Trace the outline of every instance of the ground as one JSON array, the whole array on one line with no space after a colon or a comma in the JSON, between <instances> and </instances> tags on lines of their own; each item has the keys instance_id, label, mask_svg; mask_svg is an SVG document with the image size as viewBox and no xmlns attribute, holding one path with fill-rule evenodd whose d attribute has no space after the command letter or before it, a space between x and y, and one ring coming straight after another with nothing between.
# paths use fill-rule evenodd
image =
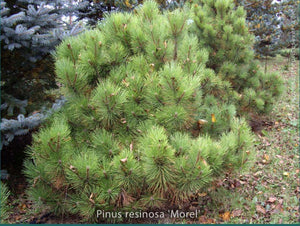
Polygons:
<instances>
[{"instance_id":1,"label":"ground","mask_svg":"<svg viewBox=\"0 0 300 226\"><path fill-rule=\"evenodd\" d=\"M282 96L275 106L273 111L270 115L260 118L253 118L251 122L255 135L255 157L253 161L246 170L235 173L228 172L225 177L215 182L207 191L196 195L194 201L186 208L191 211L196 209L200 210L200 216L195 219L173 219L167 218L163 220L152 221L134 222L133 223L231 223L239 224L246 223L267 223L280 224L299 223L299 154L298 150L299 140L298 122L299 114L299 92L298 61L292 63L292 65L287 65L287 59L279 56L268 62L268 70L280 73L284 79L285 83L285 90ZM9 219L9 223L82 223L81 219L75 216L55 217L47 212L39 213L26 198L24 191L25 185L24 180L20 179L19 188L14 187L14 193L10 198L9 202L12 209L12 213Z\"/></svg>"}]
</instances>

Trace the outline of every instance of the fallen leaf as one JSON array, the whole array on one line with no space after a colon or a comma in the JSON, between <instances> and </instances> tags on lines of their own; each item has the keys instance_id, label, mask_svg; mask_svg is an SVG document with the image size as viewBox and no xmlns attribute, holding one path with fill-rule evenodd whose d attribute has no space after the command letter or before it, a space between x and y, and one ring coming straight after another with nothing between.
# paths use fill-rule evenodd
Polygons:
<instances>
[{"instance_id":1,"label":"fallen leaf","mask_svg":"<svg viewBox=\"0 0 300 226\"><path fill-rule=\"evenodd\" d=\"M241 216L242 212L242 210L233 210L231 214L231 217L237 217Z\"/></svg>"},{"instance_id":2,"label":"fallen leaf","mask_svg":"<svg viewBox=\"0 0 300 226\"><path fill-rule=\"evenodd\" d=\"M264 207L260 205L256 205L256 211L259 213L266 214L266 211Z\"/></svg>"},{"instance_id":3,"label":"fallen leaf","mask_svg":"<svg viewBox=\"0 0 300 226\"><path fill-rule=\"evenodd\" d=\"M281 204L277 204L274 209L274 210L271 211L272 214L277 214L284 211L283 210L283 209Z\"/></svg>"},{"instance_id":4,"label":"fallen leaf","mask_svg":"<svg viewBox=\"0 0 300 226\"><path fill-rule=\"evenodd\" d=\"M215 223L215 220L213 219L209 219L204 215L203 215L199 217L199 223L202 224L211 224Z\"/></svg>"},{"instance_id":5,"label":"fallen leaf","mask_svg":"<svg viewBox=\"0 0 300 226\"><path fill-rule=\"evenodd\" d=\"M22 218L21 217L20 215L18 216L16 216L15 220L18 221Z\"/></svg>"},{"instance_id":6,"label":"fallen leaf","mask_svg":"<svg viewBox=\"0 0 300 226\"><path fill-rule=\"evenodd\" d=\"M203 197L207 196L207 193L198 193L198 195L197 193L198 197Z\"/></svg>"},{"instance_id":7,"label":"fallen leaf","mask_svg":"<svg viewBox=\"0 0 300 226\"><path fill-rule=\"evenodd\" d=\"M278 199L275 197L270 197L267 202L272 203L273 203Z\"/></svg>"},{"instance_id":8,"label":"fallen leaf","mask_svg":"<svg viewBox=\"0 0 300 226\"><path fill-rule=\"evenodd\" d=\"M224 222L225 221L229 221L230 219L230 212L228 211L222 214L220 214L220 215Z\"/></svg>"},{"instance_id":9,"label":"fallen leaf","mask_svg":"<svg viewBox=\"0 0 300 226\"><path fill-rule=\"evenodd\" d=\"M264 157L265 160L268 161L269 161L270 158L269 155L265 154Z\"/></svg>"},{"instance_id":10,"label":"fallen leaf","mask_svg":"<svg viewBox=\"0 0 300 226\"><path fill-rule=\"evenodd\" d=\"M258 171L253 175L256 176L263 174L262 173L262 171Z\"/></svg>"}]
</instances>

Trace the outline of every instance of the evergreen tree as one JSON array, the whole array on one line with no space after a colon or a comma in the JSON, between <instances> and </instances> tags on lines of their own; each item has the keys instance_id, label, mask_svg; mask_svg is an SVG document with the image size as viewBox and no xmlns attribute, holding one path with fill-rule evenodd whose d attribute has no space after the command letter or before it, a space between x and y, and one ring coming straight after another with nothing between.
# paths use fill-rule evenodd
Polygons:
<instances>
[{"instance_id":1,"label":"evergreen tree","mask_svg":"<svg viewBox=\"0 0 300 226\"><path fill-rule=\"evenodd\" d=\"M57 49L55 66L58 82L62 84L60 91L69 100L61 111L53 116L46 126L39 133L34 135L34 141L28 152L30 157L25 164L25 171L29 184L28 194L37 204L50 206L55 213L76 213L88 220L95 220L96 209L111 210L124 210L132 208L145 209L161 206L167 203L179 204L188 200L191 195L206 188L211 181L226 170L240 168L248 161L253 139L250 129L245 120L236 118L234 103L230 103L231 87L206 66L209 59L209 50L202 48L196 35L191 32L190 13L189 8L161 13L155 1L147 1L131 13L113 13L96 29L63 41ZM213 97L218 93L228 97L223 100Z\"/></svg>"},{"instance_id":2,"label":"evergreen tree","mask_svg":"<svg viewBox=\"0 0 300 226\"><path fill-rule=\"evenodd\" d=\"M283 50L281 51L284 55L288 57L289 62L291 62L291 58L296 55L299 59L299 52L295 50L300 47L299 46L299 28L298 19L299 17L298 12L299 2L295 1L287 0L285 0L280 2L280 14L279 14L281 19L280 28L280 46Z\"/></svg>"},{"instance_id":3,"label":"evergreen tree","mask_svg":"<svg viewBox=\"0 0 300 226\"><path fill-rule=\"evenodd\" d=\"M193 18L194 22L193 32L196 32L202 46L208 48L209 54L209 58L207 66L215 71L218 75L219 83L223 85L222 90L217 93L215 87L207 83L208 91L215 92L211 101L209 102L213 103L213 99L217 98L221 98L226 102L230 101L237 106L239 114L247 112L260 113L268 112L272 109L272 105L282 91L282 80L278 74L272 74L262 73L259 68L258 63L253 60L254 55L252 50L253 40L253 36L249 34L248 28L245 19L246 13L241 6L234 10L235 5L233 1L221 0L199 0L198 4L194 4L193 9L194 14ZM228 95L222 95L224 89L231 93L228 101Z\"/></svg>"},{"instance_id":4,"label":"evergreen tree","mask_svg":"<svg viewBox=\"0 0 300 226\"><path fill-rule=\"evenodd\" d=\"M5 0L1 2L1 50L2 54L1 59L1 82L2 96L1 94L2 103L13 104L15 99L24 101L27 100L28 105L26 110L33 111L38 106L33 103L40 103L43 99L45 95L45 90L56 87L51 66L51 59L48 55L62 39L65 36L77 34L80 30L78 26L69 31L65 31L60 14L55 9L52 9L54 3L49 4L45 1L20 0L20 1L10 1L10 5L14 2L14 11L19 10L17 13L10 13L10 8L7 9ZM25 113L25 107L23 103L23 110L17 112L10 111L8 114L2 113L2 115L7 116L17 115L17 113Z\"/></svg>"},{"instance_id":5,"label":"evergreen tree","mask_svg":"<svg viewBox=\"0 0 300 226\"><path fill-rule=\"evenodd\" d=\"M107 1L107 0L103 1L97 0L74 0L68 11L70 14L76 17L76 21L80 21L82 20L87 21L87 24L95 27L104 17L107 12L118 11L130 11L135 10L133 9L144 2L141 0L125 0L127 1L119 0L111 0ZM161 0L155 0L159 5L161 9L173 10L179 7L183 7L185 0L175 0L171 1Z\"/></svg>"},{"instance_id":6,"label":"evergreen tree","mask_svg":"<svg viewBox=\"0 0 300 226\"><path fill-rule=\"evenodd\" d=\"M236 4L244 6L247 13L247 19L249 28L251 32L255 37L254 47L255 53L256 58L261 59L265 59L265 73L267 70L267 63L268 57L275 57L276 55L282 47L282 43L280 40L281 33L280 26L281 22L279 16L281 14L282 8L281 1L265 0L260 1L258 0L235 0Z\"/></svg>"},{"instance_id":7,"label":"evergreen tree","mask_svg":"<svg viewBox=\"0 0 300 226\"><path fill-rule=\"evenodd\" d=\"M62 15L64 6L63 1L45 1L20 0L16 1L8 1L8 5L5 1L1 1L1 103L2 101L1 110L1 137L2 139L1 146L9 143L15 135L19 135L26 134L29 129L37 125L45 115L30 115L33 111L40 110L43 106L51 107L50 102L54 102L57 96L49 94L48 90L57 87L54 77L53 64L53 60L51 54L57 44L59 44L64 37L78 34L82 29L79 23L72 27L64 23L62 19ZM16 119L19 114L18 121ZM23 116L30 116L25 118Z\"/></svg>"}]
</instances>

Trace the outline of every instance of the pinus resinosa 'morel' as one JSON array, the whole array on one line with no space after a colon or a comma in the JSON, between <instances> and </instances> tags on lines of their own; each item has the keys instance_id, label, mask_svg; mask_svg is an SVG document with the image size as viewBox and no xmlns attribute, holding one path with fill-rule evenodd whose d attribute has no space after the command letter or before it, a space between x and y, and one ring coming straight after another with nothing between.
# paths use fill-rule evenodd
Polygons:
<instances>
[{"instance_id":1,"label":"pinus resinosa 'morel'","mask_svg":"<svg viewBox=\"0 0 300 226\"><path fill-rule=\"evenodd\" d=\"M197 35L202 46L207 48L209 52L209 60L207 66L213 69L221 79L227 81L232 89L232 100L237 107L239 113L245 112L264 113L268 113L272 110L272 106L274 102L281 93L283 88L281 77L274 73L264 73L259 68L259 64L253 60L255 54L252 50L254 42L254 38L249 32L245 20L246 12L241 6L234 10L235 5L233 1L219 0L195 0L198 4L193 4L193 12L194 26L193 30ZM228 94L224 96L228 99Z\"/></svg>"},{"instance_id":2,"label":"pinus resinosa 'morel'","mask_svg":"<svg viewBox=\"0 0 300 226\"><path fill-rule=\"evenodd\" d=\"M236 109L240 107L234 99L239 94L229 79L222 76L206 66L212 62L210 49L201 48L202 42L193 31L192 12L188 8L162 14L154 1L148 1L132 13L115 13L107 17L97 30L88 31L76 38L71 38L65 41L56 49L56 70L58 81L62 84L61 91L68 99L67 105L35 136L33 144L29 150L30 158L25 164L25 172L31 185L28 192L36 203L45 205L58 213L77 213L89 220L95 219L95 210L149 209L162 206L168 203L179 204L188 200L192 194L206 188L213 179L224 171L242 167L249 157L253 139L251 132L245 120L235 117ZM235 79L240 79L234 72Z\"/></svg>"}]
</instances>

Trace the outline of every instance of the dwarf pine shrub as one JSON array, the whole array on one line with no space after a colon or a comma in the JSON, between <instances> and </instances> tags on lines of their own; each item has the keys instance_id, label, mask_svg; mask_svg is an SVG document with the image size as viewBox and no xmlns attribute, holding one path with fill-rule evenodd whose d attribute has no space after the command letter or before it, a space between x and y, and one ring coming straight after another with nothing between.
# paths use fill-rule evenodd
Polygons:
<instances>
[{"instance_id":1,"label":"dwarf pine shrub","mask_svg":"<svg viewBox=\"0 0 300 226\"><path fill-rule=\"evenodd\" d=\"M57 80L61 85L61 93L65 95L68 101L59 113L56 113L40 132L34 135L34 141L28 152L30 157L25 164L25 171L30 185L28 193L35 203L47 206L57 213L76 213L88 220L95 220L96 210L116 210L157 208L171 203L178 205L188 200L191 195L210 186L214 178L227 170L239 168L245 164L251 152L253 137L245 120L236 116L236 111L241 107L231 98L238 93L228 79L224 78L209 67L211 49L204 48L197 32L191 32L194 28L189 8L162 13L155 2L148 1L131 13L113 13L95 30L88 31L77 37L66 40L58 47L55 55Z\"/></svg>"},{"instance_id":2,"label":"dwarf pine shrub","mask_svg":"<svg viewBox=\"0 0 300 226\"><path fill-rule=\"evenodd\" d=\"M245 19L246 15L246 11L240 6L234 11L235 5L234 1L218 0L194 0L192 7L193 22L192 32L196 34L199 40L200 45L208 50L209 54L209 59L207 63L207 67L212 68L223 83L225 81L232 90L230 97L233 104L234 102L239 114L252 113L269 113L272 109L273 103L282 92L283 88L283 83L280 75L273 73L263 73L259 67L259 63L254 61L254 53L253 48L254 42L254 38L249 32ZM227 99L229 95L224 95Z\"/></svg>"}]
</instances>

